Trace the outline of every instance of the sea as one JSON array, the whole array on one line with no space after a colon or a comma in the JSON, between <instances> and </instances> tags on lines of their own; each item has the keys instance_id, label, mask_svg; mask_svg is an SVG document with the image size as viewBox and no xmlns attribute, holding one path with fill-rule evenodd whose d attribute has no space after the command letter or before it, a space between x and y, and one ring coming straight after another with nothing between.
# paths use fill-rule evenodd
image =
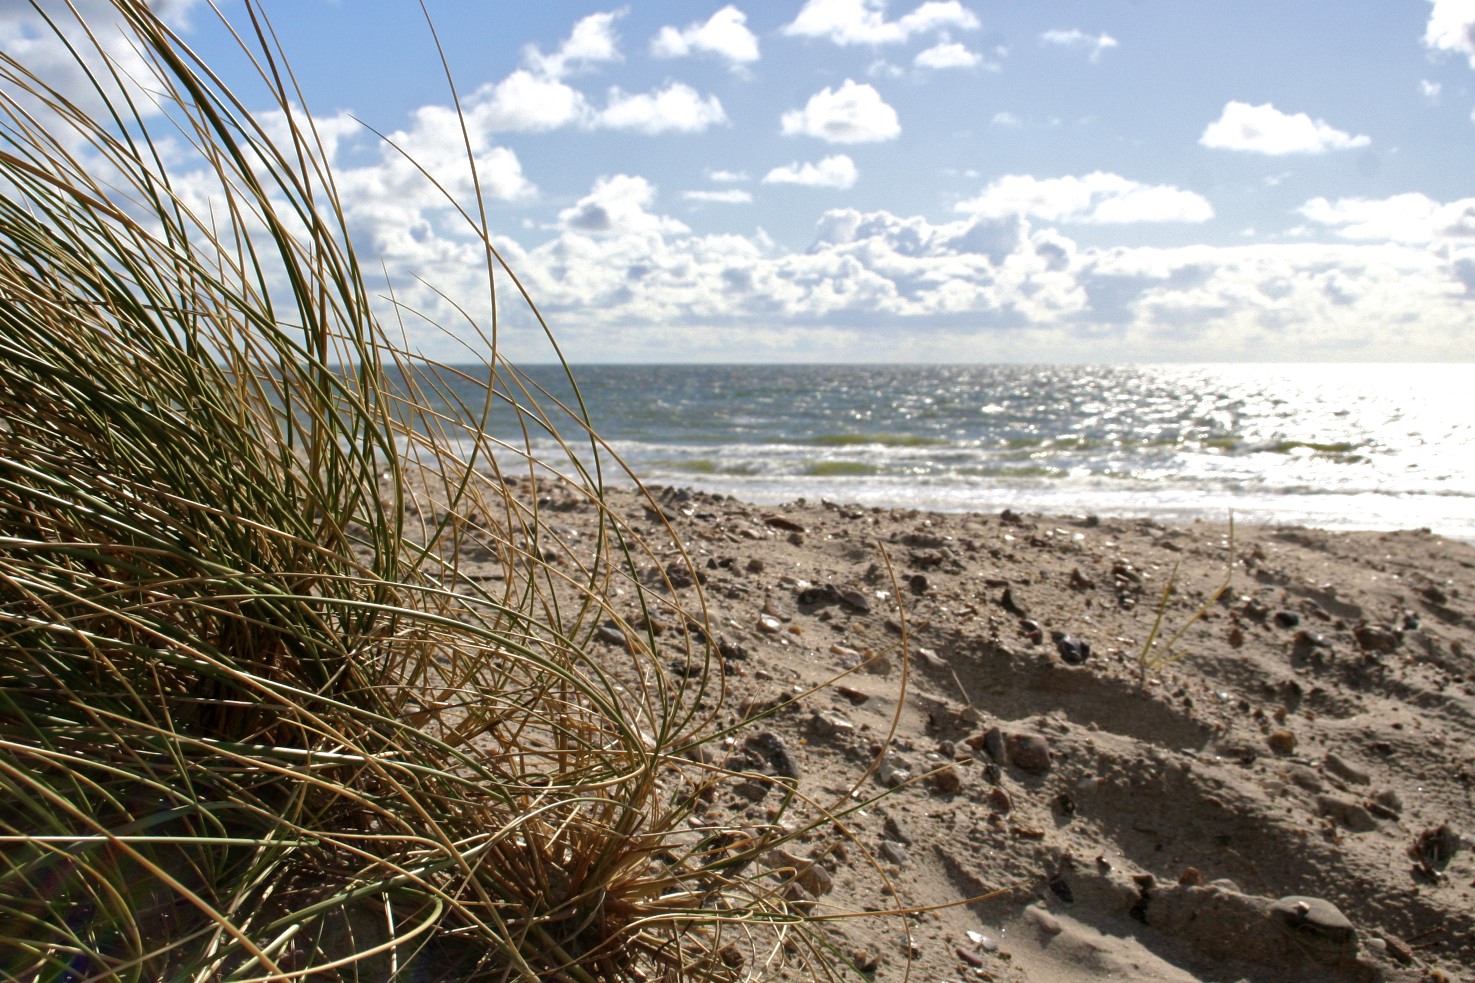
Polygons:
<instances>
[{"instance_id":1,"label":"sea","mask_svg":"<svg viewBox=\"0 0 1475 983\"><path fill-rule=\"evenodd\" d=\"M1425 529L1475 542L1475 366L1467 364L1387 364L1009 365L584 365L571 368L582 404L602 442L604 479L620 481L617 461L645 483L727 494L759 505L804 500L931 510L1143 517L1176 522L1198 519L1345 529ZM586 468L593 453L555 409L552 416L564 444L534 427L527 438L545 461L570 453ZM523 367L530 381L578 412L562 366ZM486 427L516 447L525 440L522 426L495 412Z\"/></svg>"}]
</instances>

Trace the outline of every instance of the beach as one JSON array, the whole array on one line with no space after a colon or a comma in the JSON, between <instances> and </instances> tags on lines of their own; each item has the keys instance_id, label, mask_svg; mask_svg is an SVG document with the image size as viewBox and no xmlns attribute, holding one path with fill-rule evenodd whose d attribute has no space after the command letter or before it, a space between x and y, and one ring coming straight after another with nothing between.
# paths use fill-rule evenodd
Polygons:
<instances>
[{"instance_id":1,"label":"beach","mask_svg":"<svg viewBox=\"0 0 1475 983\"><path fill-rule=\"evenodd\" d=\"M608 492L609 504L654 551L640 575L651 591L704 621L725 667L721 722L741 725L710 760L737 775L707 801L705 816L761 825L773 816L782 784L841 816L839 826L788 851L816 915L909 911L833 921L834 956L880 979L1050 981L1083 980L1469 980L1475 951L1475 546L1416 530L1347 532L1242 523L1227 524L1016 513L929 512L813 500L755 506L724 495L663 487ZM591 538L596 511L577 496L554 490L539 500L548 558L567 550L570 566ZM633 637L662 638L663 616L616 592L615 617L596 636L613 661Z\"/></svg>"}]
</instances>

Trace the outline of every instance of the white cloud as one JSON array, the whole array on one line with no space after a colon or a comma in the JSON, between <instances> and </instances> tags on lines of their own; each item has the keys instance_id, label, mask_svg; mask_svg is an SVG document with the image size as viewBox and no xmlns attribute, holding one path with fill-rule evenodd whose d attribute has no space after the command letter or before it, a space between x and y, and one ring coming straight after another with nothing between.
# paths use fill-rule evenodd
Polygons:
<instances>
[{"instance_id":1,"label":"white cloud","mask_svg":"<svg viewBox=\"0 0 1475 983\"><path fill-rule=\"evenodd\" d=\"M682 192L682 199L704 203L733 204L741 204L750 203L753 199L752 194L746 190L738 189L727 189L723 190L690 190Z\"/></svg>"},{"instance_id":2,"label":"white cloud","mask_svg":"<svg viewBox=\"0 0 1475 983\"><path fill-rule=\"evenodd\" d=\"M941 42L919 53L914 60L914 64L920 67L932 69L969 68L978 66L983 59L980 55L967 49L964 45L953 42Z\"/></svg>"},{"instance_id":3,"label":"white cloud","mask_svg":"<svg viewBox=\"0 0 1475 983\"><path fill-rule=\"evenodd\" d=\"M727 122L726 114L716 96L703 97L694 89L684 83L674 82L653 93L627 94L617 88L611 89L608 106L598 115L597 124L605 128L631 130L651 135L668 132L692 133L705 131L709 127Z\"/></svg>"},{"instance_id":4,"label":"white cloud","mask_svg":"<svg viewBox=\"0 0 1475 983\"><path fill-rule=\"evenodd\" d=\"M858 170L849 155L840 154L824 158L818 164L807 162L801 165L796 162L786 166L773 168L763 179L764 184L793 184L811 187L820 187L844 190L853 186L858 178Z\"/></svg>"},{"instance_id":5,"label":"white cloud","mask_svg":"<svg viewBox=\"0 0 1475 983\"><path fill-rule=\"evenodd\" d=\"M574 71L596 64L623 60L618 45L618 36L614 29L614 22L627 12L623 8L613 11L591 14L576 22L569 35L552 54L545 54L533 44L524 49L526 64L537 73L549 78L561 78Z\"/></svg>"},{"instance_id":6,"label":"white cloud","mask_svg":"<svg viewBox=\"0 0 1475 983\"><path fill-rule=\"evenodd\" d=\"M688 227L676 219L654 214L648 210L654 203L656 189L643 177L621 174L598 179L589 193L574 205L559 212L559 221L569 231L586 234L679 234L689 232Z\"/></svg>"},{"instance_id":7,"label":"white cloud","mask_svg":"<svg viewBox=\"0 0 1475 983\"><path fill-rule=\"evenodd\" d=\"M703 23L693 23L681 31L671 26L662 27L651 43L650 48L652 56L664 58L676 58L704 52L714 54L727 60L736 68L758 60L760 56L757 38L746 26L746 15L734 6L728 4Z\"/></svg>"},{"instance_id":8,"label":"white cloud","mask_svg":"<svg viewBox=\"0 0 1475 983\"><path fill-rule=\"evenodd\" d=\"M1299 208L1298 212L1309 220L1334 228L1341 237L1350 239L1426 243L1449 237L1468 239L1475 237L1475 196L1443 204L1419 193L1403 193L1384 199L1343 198L1333 202L1323 197L1314 198Z\"/></svg>"},{"instance_id":9,"label":"white cloud","mask_svg":"<svg viewBox=\"0 0 1475 983\"><path fill-rule=\"evenodd\" d=\"M1207 200L1196 193L1167 185L1146 185L1114 174L1095 172L1084 176L1042 179L1027 175L1008 175L990 183L978 197L961 202L954 206L956 212L983 217L1027 216L1055 222L1120 223L1177 221L1200 222L1213 218L1213 208Z\"/></svg>"},{"instance_id":10,"label":"white cloud","mask_svg":"<svg viewBox=\"0 0 1475 983\"><path fill-rule=\"evenodd\" d=\"M809 99L804 109L784 112L781 122L783 134L813 136L831 143L851 144L895 139L901 131L896 111L885 102L874 87L847 79L837 91L827 87Z\"/></svg>"},{"instance_id":11,"label":"white cloud","mask_svg":"<svg viewBox=\"0 0 1475 983\"><path fill-rule=\"evenodd\" d=\"M1103 51L1117 46L1118 42L1108 34L1091 35L1078 29L1061 30L1056 29L1044 32L1041 36L1042 43L1089 51L1089 60L1096 63Z\"/></svg>"},{"instance_id":12,"label":"white cloud","mask_svg":"<svg viewBox=\"0 0 1475 983\"><path fill-rule=\"evenodd\" d=\"M100 47L115 66L141 116L154 115L154 70L138 49L138 43L110 0L73 0L72 4L44 3L38 5L53 21L50 26L31 2L0 2L0 53L42 77L55 91L95 117L105 111L98 86L114 101L121 96L110 73L104 70L96 48ZM170 28L181 31L188 29L190 15L204 0L175 0L171 3L154 5L155 11ZM5 95L19 100L28 111L39 112L43 120L50 114L23 93L9 92ZM56 135L68 134L71 126L64 124L50 128ZM83 64L91 68L91 79Z\"/></svg>"},{"instance_id":13,"label":"white cloud","mask_svg":"<svg viewBox=\"0 0 1475 983\"><path fill-rule=\"evenodd\" d=\"M1423 40L1425 45L1435 51L1456 53L1467 57L1471 68L1475 70L1475 3L1470 0L1431 0L1432 7Z\"/></svg>"},{"instance_id":14,"label":"white cloud","mask_svg":"<svg viewBox=\"0 0 1475 983\"><path fill-rule=\"evenodd\" d=\"M726 169L717 169L707 171L707 178L713 182L722 183L739 183L748 181L750 178L746 172L725 170Z\"/></svg>"},{"instance_id":15,"label":"white cloud","mask_svg":"<svg viewBox=\"0 0 1475 983\"><path fill-rule=\"evenodd\" d=\"M826 38L838 45L868 44L873 45L904 42L915 35L952 27L967 30L979 28L978 18L956 0L929 0L894 22L886 19L886 0L808 0L793 21L782 29L789 36Z\"/></svg>"},{"instance_id":16,"label":"white cloud","mask_svg":"<svg viewBox=\"0 0 1475 983\"><path fill-rule=\"evenodd\" d=\"M1023 122L1018 116L1011 112L1007 111L999 111L992 116L991 121L993 124L1006 127L1015 128L1022 126Z\"/></svg>"},{"instance_id":17,"label":"white cloud","mask_svg":"<svg viewBox=\"0 0 1475 983\"><path fill-rule=\"evenodd\" d=\"M547 131L571 125L589 125L593 118L593 111L584 95L558 79L538 75L520 68L498 83L484 85L475 92L467 102L468 115L497 130L514 131Z\"/></svg>"},{"instance_id":18,"label":"white cloud","mask_svg":"<svg viewBox=\"0 0 1475 983\"><path fill-rule=\"evenodd\" d=\"M1220 118L1207 126L1199 140L1202 145L1211 148L1256 152L1271 155L1298 153L1320 153L1330 150L1356 148L1369 145L1371 141L1367 135L1352 136L1331 126L1322 120L1313 120L1305 113L1288 114L1278 110L1270 103L1254 106L1238 101L1230 101L1226 105Z\"/></svg>"},{"instance_id":19,"label":"white cloud","mask_svg":"<svg viewBox=\"0 0 1475 983\"><path fill-rule=\"evenodd\" d=\"M1437 103L1439 99L1442 89L1441 83L1424 79L1419 82L1420 92L1426 100Z\"/></svg>"}]
</instances>

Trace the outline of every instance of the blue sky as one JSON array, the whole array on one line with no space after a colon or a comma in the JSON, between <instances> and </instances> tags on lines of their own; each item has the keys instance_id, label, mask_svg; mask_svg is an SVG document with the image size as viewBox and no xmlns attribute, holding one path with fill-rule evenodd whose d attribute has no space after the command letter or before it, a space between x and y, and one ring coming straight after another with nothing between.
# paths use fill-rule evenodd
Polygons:
<instances>
[{"instance_id":1,"label":"blue sky","mask_svg":"<svg viewBox=\"0 0 1475 983\"><path fill-rule=\"evenodd\" d=\"M1470 360L1475 348L1475 0L1100 0L1025 4L1003 0L767 0L759 2L528 3L427 0L468 117L496 243L531 290L568 355L578 361L861 361ZM416 281L421 277L474 312L486 307L475 242L442 201L363 125L391 134L461 197L471 196L438 56L418 4L408 0L268 0L266 7L332 150L361 249L383 260L399 296L458 334L451 305ZM163 9L208 58L238 67L204 4L173 0ZM534 359L547 351L509 301L502 341L510 355ZM433 355L456 355L444 333L411 319L411 341ZM13 4L0 3L0 31L15 30Z\"/></svg>"}]
</instances>

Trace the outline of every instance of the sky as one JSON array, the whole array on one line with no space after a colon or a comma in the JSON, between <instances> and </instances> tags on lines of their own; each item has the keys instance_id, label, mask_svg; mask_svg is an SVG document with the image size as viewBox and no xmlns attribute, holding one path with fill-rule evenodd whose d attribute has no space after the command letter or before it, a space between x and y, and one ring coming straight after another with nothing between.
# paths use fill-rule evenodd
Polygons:
<instances>
[{"instance_id":1,"label":"sky","mask_svg":"<svg viewBox=\"0 0 1475 983\"><path fill-rule=\"evenodd\" d=\"M924 0L764 0L760 3L425 0L464 111L494 242L541 310L566 356L577 362L900 362L1461 361L1475 359L1475 0ZM416 0L264 0L333 161L357 246L386 272L400 301L438 325L407 319L411 346L454 361L468 337L456 307L485 324L487 293L476 234L385 138L417 159L463 204L475 198L442 58ZM246 78L240 58L203 0L169 0L158 8L229 79ZM509 289L501 291L500 347L512 357L542 361L549 350ZM23 0L0 0L0 48L40 45ZM242 0L219 0L227 17L242 18Z\"/></svg>"}]
</instances>

